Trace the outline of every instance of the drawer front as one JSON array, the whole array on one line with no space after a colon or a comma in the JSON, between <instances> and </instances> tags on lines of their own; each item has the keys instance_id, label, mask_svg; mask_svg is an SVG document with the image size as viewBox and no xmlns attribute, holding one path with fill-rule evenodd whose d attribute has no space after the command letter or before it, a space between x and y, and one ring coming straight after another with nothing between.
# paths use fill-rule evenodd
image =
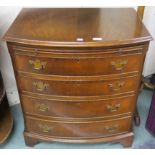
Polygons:
<instances>
[{"instance_id":1,"label":"drawer front","mask_svg":"<svg viewBox=\"0 0 155 155\"><path fill-rule=\"evenodd\" d=\"M51 100L36 98L30 96L24 95L22 95L22 102L24 109L25 113L29 114L47 116L58 118L69 119L79 119L77 118L84 119L89 119L103 117L113 117L114 115L118 115L125 114L133 112L134 105L135 99L134 95L123 97L118 98L94 101L65 101Z\"/></svg>"},{"instance_id":2,"label":"drawer front","mask_svg":"<svg viewBox=\"0 0 155 155\"><path fill-rule=\"evenodd\" d=\"M16 54L15 57L15 61L17 68L18 71L28 72L32 73L43 74L54 75L75 76L81 76L86 75L84 76L99 75L116 74L132 72L139 72L140 69L143 56L142 53L136 53L134 54L127 55L107 56L105 57L101 56L97 58L98 57L88 56L89 57L74 56L67 58L52 58L40 57L32 56L20 55Z\"/></svg>"},{"instance_id":3,"label":"drawer front","mask_svg":"<svg viewBox=\"0 0 155 155\"><path fill-rule=\"evenodd\" d=\"M67 122L61 121L63 122L53 121L47 121L40 119L36 119L33 117L28 117L27 115L26 120L26 130L29 132L36 133L49 136L62 137L66 138L73 137L79 138L82 137L82 138L87 137L91 138L96 137L102 137L119 134L127 132L131 130L131 117L127 117L116 120L103 121L95 122Z\"/></svg>"},{"instance_id":4,"label":"drawer front","mask_svg":"<svg viewBox=\"0 0 155 155\"><path fill-rule=\"evenodd\" d=\"M51 95L70 96L91 96L106 95L110 95L122 93L129 92L133 91L134 92L137 87L138 83L138 76L135 76L122 78L110 80L92 81L66 81L42 80L34 78L24 77L25 76L20 76L19 80L20 80L19 84L22 91L26 91L36 93Z\"/></svg>"}]
</instances>

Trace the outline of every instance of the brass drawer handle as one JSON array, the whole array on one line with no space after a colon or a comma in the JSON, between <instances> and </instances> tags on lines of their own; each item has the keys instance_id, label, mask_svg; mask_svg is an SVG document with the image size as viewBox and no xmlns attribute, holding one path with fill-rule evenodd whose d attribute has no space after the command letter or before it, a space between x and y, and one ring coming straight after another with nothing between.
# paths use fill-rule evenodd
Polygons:
<instances>
[{"instance_id":1,"label":"brass drawer handle","mask_svg":"<svg viewBox=\"0 0 155 155\"><path fill-rule=\"evenodd\" d=\"M52 128L46 125L39 124L39 128L40 128L42 132L47 133L49 133L52 129Z\"/></svg>"},{"instance_id":2,"label":"brass drawer handle","mask_svg":"<svg viewBox=\"0 0 155 155\"><path fill-rule=\"evenodd\" d=\"M37 107L38 110L42 112L46 112L49 111L49 106L45 104L38 104Z\"/></svg>"},{"instance_id":3,"label":"brass drawer handle","mask_svg":"<svg viewBox=\"0 0 155 155\"><path fill-rule=\"evenodd\" d=\"M37 81L33 82L33 84L38 91L43 91L48 90L46 89L50 86L48 85L50 84L44 83L41 81L35 82Z\"/></svg>"},{"instance_id":4,"label":"brass drawer handle","mask_svg":"<svg viewBox=\"0 0 155 155\"><path fill-rule=\"evenodd\" d=\"M125 83L123 82L116 82L112 84L109 84L109 87L111 91L118 91L123 87Z\"/></svg>"},{"instance_id":5,"label":"brass drawer handle","mask_svg":"<svg viewBox=\"0 0 155 155\"><path fill-rule=\"evenodd\" d=\"M33 69L38 70L44 69L46 66L46 62L42 62L38 59L34 60L29 60L29 64L33 65Z\"/></svg>"},{"instance_id":6,"label":"brass drawer handle","mask_svg":"<svg viewBox=\"0 0 155 155\"><path fill-rule=\"evenodd\" d=\"M117 131L119 126L116 124L113 125L107 126L104 128L110 133L112 133L116 131L116 129Z\"/></svg>"},{"instance_id":7,"label":"brass drawer handle","mask_svg":"<svg viewBox=\"0 0 155 155\"><path fill-rule=\"evenodd\" d=\"M129 62L126 60L118 60L116 61L112 61L111 64L115 70L119 71L124 69L125 65Z\"/></svg>"},{"instance_id":8,"label":"brass drawer handle","mask_svg":"<svg viewBox=\"0 0 155 155\"><path fill-rule=\"evenodd\" d=\"M110 112L115 112L120 108L120 104L116 104L114 105L107 105L107 110Z\"/></svg>"}]
</instances>

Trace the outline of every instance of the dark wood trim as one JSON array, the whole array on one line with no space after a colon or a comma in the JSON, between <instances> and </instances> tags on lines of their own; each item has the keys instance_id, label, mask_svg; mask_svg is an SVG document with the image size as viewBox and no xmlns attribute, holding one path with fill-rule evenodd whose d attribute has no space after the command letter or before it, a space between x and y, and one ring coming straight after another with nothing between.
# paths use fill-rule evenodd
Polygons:
<instances>
[{"instance_id":1,"label":"dark wood trim","mask_svg":"<svg viewBox=\"0 0 155 155\"><path fill-rule=\"evenodd\" d=\"M132 146L132 142L134 137L133 135L135 135L131 132L125 134L109 137L97 138L91 139L93 138L85 139L62 139L49 137L40 135L34 133L26 132L25 130L24 135L25 139L26 137L26 143L27 145L32 147L33 146L36 144L41 142L42 141L51 142L74 143L80 143L78 144L87 143L91 144L96 143L105 143L103 142L109 143L107 142L114 143L120 143L125 147L130 147Z\"/></svg>"},{"instance_id":2,"label":"dark wood trim","mask_svg":"<svg viewBox=\"0 0 155 155\"><path fill-rule=\"evenodd\" d=\"M0 128L0 144L1 144L5 143L8 138L10 135L13 128L13 118L9 108L8 102L6 94L5 94L3 98L3 100L1 100L0 109L0 121L1 119Z\"/></svg>"}]
</instances>

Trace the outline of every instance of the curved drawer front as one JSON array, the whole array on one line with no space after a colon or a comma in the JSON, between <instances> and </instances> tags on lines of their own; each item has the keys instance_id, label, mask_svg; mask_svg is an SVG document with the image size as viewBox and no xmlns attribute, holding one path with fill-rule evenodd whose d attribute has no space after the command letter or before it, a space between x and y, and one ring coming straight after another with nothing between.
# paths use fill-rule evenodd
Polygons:
<instances>
[{"instance_id":1,"label":"curved drawer front","mask_svg":"<svg viewBox=\"0 0 155 155\"><path fill-rule=\"evenodd\" d=\"M75 76L81 76L86 75L84 76L99 75L116 74L132 72L139 72L143 56L142 53L137 53L133 54L127 55L108 56L104 57L102 56L98 56L98 58L92 57L94 56L83 57L73 56L69 58L51 58L32 56L20 55L16 54L15 56L15 60L18 72L19 71L42 74L54 75Z\"/></svg>"},{"instance_id":2,"label":"curved drawer front","mask_svg":"<svg viewBox=\"0 0 155 155\"><path fill-rule=\"evenodd\" d=\"M89 119L103 117L112 117L115 115L119 115L133 112L134 104L134 95L123 97L111 99L102 100L94 101L67 101L49 100L31 97L32 96L22 95L22 101L24 108L24 112L28 114L38 115L67 119L79 119Z\"/></svg>"},{"instance_id":3,"label":"curved drawer front","mask_svg":"<svg viewBox=\"0 0 155 155\"><path fill-rule=\"evenodd\" d=\"M110 95L128 92L132 91L134 92L137 87L138 83L137 82L138 76L128 77L111 80L95 81L63 81L45 80L41 80L36 78L32 78L28 77L20 76L19 81L20 79L20 88L22 91L26 91L35 93L52 95L69 96L89 96L106 95Z\"/></svg>"},{"instance_id":4,"label":"curved drawer front","mask_svg":"<svg viewBox=\"0 0 155 155\"><path fill-rule=\"evenodd\" d=\"M101 121L95 122L68 122L60 121L61 122L54 121L56 122L41 120L43 119L35 119L34 117L30 117L26 116L26 130L29 132L36 133L49 136L69 138L70 137L74 137L78 138L83 137L81 138L88 137L102 137L119 134L127 132L131 130L131 117L127 117L116 120Z\"/></svg>"}]
</instances>

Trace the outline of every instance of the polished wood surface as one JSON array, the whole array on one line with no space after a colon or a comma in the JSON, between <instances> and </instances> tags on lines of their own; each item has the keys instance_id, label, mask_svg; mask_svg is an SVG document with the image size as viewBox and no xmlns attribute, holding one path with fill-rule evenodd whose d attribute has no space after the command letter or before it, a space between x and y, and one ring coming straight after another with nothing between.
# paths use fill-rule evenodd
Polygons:
<instances>
[{"instance_id":1,"label":"polished wood surface","mask_svg":"<svg viewBox=\"0 0 155 155\"><path fill-rule=\"evenodd\" d=\"M135 10L129 8L119 9L110 8L94 9L51 9L23 9L4 37L7 42L10 55L12 60L23 112L25 125L24 135L26 144L32 146L38 142L47 141L53 141L73 143L119 142L125 147L132 146L133 136L132 122L135 110L142 71L145 57L151 37L140 20Z\"/></svg>"},{"instance_id":2,"label":"polished wood surface","mask_svg":"<svg viewBox=\"0 0 155 155\"><path fill-rule=\"evenodd\" d=\"M145 6L139 6L137 10L137 12L140 18L143 19L145 8Z\"/></svg>"},{"instance_id":3,"label":"polished wood surface","mask_svg":"<svg viewBox=\"0 0 155 155\"><path fill-rule=\"evenodd\" d=\"M145 10L145 6L138 6L137 12L139 16L141 19L142 21L143 19L143 18ZM138 111L138 107L136 107L136 110L134 118L135 122L135 125L138 126L140 125L140 116ZM142 79L141 81L141 88L140 88L141 90L143 83L142 85L143 81ZM142 78L143 80L143 77Z\"/></svg>"},{"instance_id":4,"label":"polished wood surface","mask_svg":"<svg viewBox=\"0 0 155 155\"><path fill-rule=\"evenodd\" d=\"M12 115L10 111L10 107L9 107L6 95L6 93L0 105L0 144L1 144L5 143L9 136L10 136L13 126L13 120Z\"/></svg>"},{"instance_id":5,"label":"polished wood surface","mask_svg":"<svg viewBox=\"0 0 155 155\"><path fill-rule=\"evenodd\" d=\"M100 81L101 80L95 81L70 81L60 81L48 80L44 79L44 80L36 78L25 77L21 76L19 79L20 84L20 88L22 92L26 91L27 92L31 92L33 93L53 95L66 96L92 96L107 95L111 95L129 92L135 92L136 87L137 89L137 84L138 76L134 76L123 78L117 78L108 80L104 80ZM68 91L71 90L73 91Z\"/></svg>"},{"instance_id":6,"label":"polished wood surface","mask_svg":"<svg viewBox=\"0 0 155 155\"><path fill-rule=\"evenodd\" d=\"M28 132L45 135L53 136L59 138L83 138L91 138L96 137L94 138L100 137L104 137L112 135L120 134L129 132L131 129L131 123L132 125L131 117L127 117L115 120L101 121L94 121L96 122L89 121L77 122L55 121L49 120L51 121L45 120L47 121L44 120L31 117L26 117L26 129Z\"/></svg>"},{"instance_id":7,"label":"polished wood surface","mask_svg":"<svg viewBox=\"0 0 155 155\"><path fill-rule=\"evenodd\" d=\"M79 54L80 50L75 53L75 51L72 51L68 50L64 55L63 53L59 54L58 55L56 51L51 51L51 53L49 54L42 54L45 52L50 52L50 51L43 49L38 49L37 53L35 52L35 48L31 49L25 49L15 47L13 49L15 52L14 56L18 71L21 72L26 72L42 74L53 75L79 76L83 76L83 75L87 76L94 75L99 75L118 74L122 73L139 72L141 66L143 55L143 46L137 46L132 48L119 48L108 50L102 50L94 51L93 53L89 50L86 51L81 54Z\"/></svg>"},{"instance_id":8,"label":"polished wood surface","mask_svg":"<svg viewBox=\"0 0 155 155\"><path fill-rule=\"evenodd\" d=\"M1 144L5 143L8 138L9 137L13 127L13 120L12 115L10 111L9 105L5 91L3 84L3 82L2 77L0 72L0 144Z\"/></svg>"},{"instance_id":9,"label":"polished wood surface","mask_svg":"<svg viewBox=\"0 0 155 155\"><path fill-rule=\"evenodd\" d=\"M134 107L133 103L135 99L135 95L131 94L121 97L116 97L105 99L104 98L96 99L95 101L91 99L91 100L82 101L72 100L72 101L56 99L43 99L41 98L23 94L22 97L22 101L25 113L36 116L41 115L43 118L43 116L60 119L66 118L64 119L73 119L71 120L78 119L94 119L106 118L123 115L129 114L130 115L133 111Z\"/></svg>"},{"instance_id":10,"label":"polished wood surface","mask_svg":"<svg viewBox=\"0 0 155 155\"><path fill-rule=\"evenodd\" d=\"M130 8L86 8L67 8L63 9L53 8L33 8L31 9L23 9L7 33L4 38L6 40L10 42L20 43L24 44L33 45L60 46L58 47L67 46L79 46L83 47L98 46L123 45L131 43L139 43L151 40L150 37L145 27L141 22L135 10Z\"/></svg>"}]
</instances>

